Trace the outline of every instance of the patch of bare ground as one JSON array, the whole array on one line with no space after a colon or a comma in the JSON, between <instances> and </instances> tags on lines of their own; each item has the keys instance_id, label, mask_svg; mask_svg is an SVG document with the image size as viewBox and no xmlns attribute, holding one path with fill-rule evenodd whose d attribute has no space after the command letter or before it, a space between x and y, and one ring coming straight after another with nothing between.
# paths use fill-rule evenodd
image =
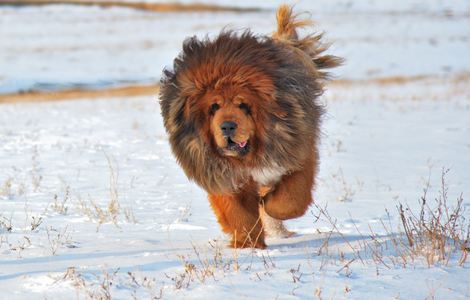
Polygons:
<instances>
[{"instance_id":1,"label":"patch of bare ground","mask_svg":"<svg viewBox=\"0 0 470 300\"><path fill-rule=\"evenodd\" d=\"M78 88L54 91L35 91L19 92L4 94L0 94L0 104L10 103L47 102L71 100L109 98L157 95L159 90L159 83L153 83L145 85L132 85L112 88L98 89L82 89ZM456 85L463 86L463 90L457 88L451 92L455 95L460 94L470 95L470 90L466 87L470 85L470 72L457 73L451 76L435 75L405 76L401 76L379 77L367 79L337 79L332 81L330 85L338 87L348 88L374 86L384 87L405 85L408 84L425 84L429 85L448 83ZM420 100L414 98L412 100Z\"/></svg>"},{"instance_id":2,"label":"patch of bare ground","mask_svg":"<svg viewBox=\"0 0 470 300\"><path fill-rule=\"evenodd\" d=\"M156 84L150 84L148 85L135 85L120 87L94 90L78 89L70 89L51 92L37 91L33 91L5 94L0 94L0 104L5 103L17 103L40 102L48 102L69 100L105 98L126 97L148 95L157 95L160 87Z\"/></svg>"},{"instance_id":3,"label":"patch of bare ground","mask_svg":"<svg viewBox=\"0 0 470 300\"><path fill-rule=\"evenodd\" d=\"M364 79L339 79L333 80L331 84L338 86L346 86L369 85L389 86L394 85L402 85L412 83L438 83L442 82L461 83L470 82L470 72L462 72L447 76L441 75L427 75L405 76L396 76L380 77Z\"/></svg>"},{"instance_id":4,"label":"patch of bare ground","mask_svg":"<svg viewBox=\"0 0 470 300\"><path fill-rule=\"evenodd\" d=\"M335 80L329 84L331 92L328 96L328 100L331 101L361 98L362 99L371 99L383 101L447 101L455 99L470 100L470 72L462 72L446 75L395 76L383 77L373 77L365 79L343 79ZM467 110L470 106L466 105Z\"/></svg>"},{"instance_id":5,"label":"patch of bare ground","mask_svg":"<svg viewBox=\"0 0 470 300\"><path fill-rule=\"evenodd\" d=\"M248 8L198 3L180 3L176 2L172 3L158 3L138 2L116 1L108 1L78 0L20 0L22 1L14 0L0 1L0 5L18 6L39 5L61 4L89 6L97 6L106 8L111 7L120 7L156 12L257 12L262 10L256 7Z\"/></svg>"}]
</instances>

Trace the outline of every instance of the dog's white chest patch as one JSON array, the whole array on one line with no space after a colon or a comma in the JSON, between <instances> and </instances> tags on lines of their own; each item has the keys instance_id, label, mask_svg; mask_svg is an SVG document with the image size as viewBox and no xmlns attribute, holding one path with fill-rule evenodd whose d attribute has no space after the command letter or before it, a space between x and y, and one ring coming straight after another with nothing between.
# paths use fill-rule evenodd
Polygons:
<instances>
[{"instance_id":1,"label":"dog's white chest patch","mask_svg":"<svg viewBox=\"0 0 470 300\"><path fill-rule=\"evenodd\" d=\"M285 169L281 167L270 167L268 168L254 169L251 171L251 175L254 181L256 181L258 184L263 185L273 184L279 181L284 174L287 173Z\"/></svg>"}]
</instances>

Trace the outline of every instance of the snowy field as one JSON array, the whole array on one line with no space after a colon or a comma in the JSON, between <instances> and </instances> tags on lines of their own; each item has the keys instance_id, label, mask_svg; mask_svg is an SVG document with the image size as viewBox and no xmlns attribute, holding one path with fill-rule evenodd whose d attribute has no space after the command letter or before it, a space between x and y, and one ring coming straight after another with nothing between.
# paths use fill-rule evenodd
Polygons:
<instances>
[{"instance_id":1,"label":"snowy field","mask_svg":"<svg viewBox=\"0 0 470 300\"><path fill-rule=\"evenodd\" d=\"M179 51L183 38L194 35L201 36L218 33L222 27L234 29L252 28L255 32L268 34L274 30L274 11L278 1L236 1L240 5L259 5L264 8L270 8L258 13L156 13L119 8L84 7L60 5L21 8L0 6L0 93L34 90L47 90L72 87L88 87L95 88L158 80L163 67L168 66ZM300 1L296 7L298 11L309 11L316 22L318 31L325 31L327 40L334 42L332 52L347 59L347 63L334 73L342 78L364 78L396 75L449 74L453 72L467 71L470 64L469 47L470 41L470 1L337 1L324 0L320 1ZM228 5L229 0L220 2Z\"/></svg>"},{"instance_id":2,"label":"snowy field","mask_svg":"<svg viewBox=\"0 0 470 300\"><path fill-rule=\"evenodd\" d=\"M285 223L298 234L288 239L268 239L268 250L234 250L226 247L227 239L221 232L203 191L187 179L171 155L156 95L116 98L81 99L74 101L0 104L0 299L368 299L470 299L470 259L462 260L465 250L445 248L446 259L432 261L434 249L413 250L409 247L397 207L401 203L417 216L420 211L419 200L428 185L426 198L430 207L436 207L435 199L446 198L448 208L456 207L459 197L463 199L458 228L468 232L470 211L470 7L466 1L398 1L393 5L379 1L330 1L300 2L297 9L311 11L318 29L327 31L327 39L335 43L330 52L346 57L346 64L333 74L339 79L331 84L322 99L328 111L323 123L320 172L314 196L316 203L304 217ZM240 1L238 5L261 6L269 10L250 14L222 13L151 13L119 8L106 9L60 5L22 8L0 7L0 94L31 89L56 89L62 87L99 87L157 80L163 67L170 64L184 37L195 34L215 33L225 25L268 33L274 29L273 11L278 1ZM447 170L443 196L442 169Z\"/></svg>"}]
</instances>

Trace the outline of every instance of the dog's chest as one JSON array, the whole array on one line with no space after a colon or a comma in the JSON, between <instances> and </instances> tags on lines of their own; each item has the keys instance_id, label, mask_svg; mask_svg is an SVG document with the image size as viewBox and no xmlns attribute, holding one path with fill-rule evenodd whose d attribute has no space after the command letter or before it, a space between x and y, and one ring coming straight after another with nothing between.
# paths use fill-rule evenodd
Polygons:
<instances>
[{"instance_id":1,"label":"dog's chest","mask_svg":"<svg viewBox=\"0 0 470 300\"><path fill-rule=\"evenodd\" d=\"M286 172L285 168L279 167L271 167L267 168L251 169L251 175L254 181L261 185L266 185L273 184L277 183Z\"/></svg>"}]
</instances>

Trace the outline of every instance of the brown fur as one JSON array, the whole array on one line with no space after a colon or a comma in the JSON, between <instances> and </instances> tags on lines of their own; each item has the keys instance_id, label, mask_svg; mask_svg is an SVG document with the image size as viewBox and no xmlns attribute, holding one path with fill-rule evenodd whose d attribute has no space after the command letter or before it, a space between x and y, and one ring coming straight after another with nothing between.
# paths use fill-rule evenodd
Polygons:
<instances>
[{"instance_id":1,"label":"brown fur","mask_svg":"<svg viewBox=\"0 0 470 300\"><path fill-rule=\"evenodd\" d=\"M310 22L296 19L289 6L280 6L277 15L278 27L273 37L256 36L248 30L239 35L230 31L223 31L215 40L190 38L183 43L183 51L174 61L173 70L165 70L160 94L162 113L172 149L178 161L189 178L195 181L209 193L209 199L224 232L232 234L232 247L265 247L263 228L258 209L261 204L268 215L281 220L302 216L312 201L311 191L317 171L318 159L317 143L319 139L319 126L323 110L316 100L323 92L323 85L328 76L322 69L336 66L341 62L337 57L320 54L326 49L320 42L321 34L299 38L296 29ZM248 141L249 152L245 155L225 149L227 141L220 132L220 124L225 121L233 121L239 125L232 141L239 142ZM252 175L253 170L271 169L283 169L283 174L278 182L257 183Z\"/></svg>"}]
</instances>

